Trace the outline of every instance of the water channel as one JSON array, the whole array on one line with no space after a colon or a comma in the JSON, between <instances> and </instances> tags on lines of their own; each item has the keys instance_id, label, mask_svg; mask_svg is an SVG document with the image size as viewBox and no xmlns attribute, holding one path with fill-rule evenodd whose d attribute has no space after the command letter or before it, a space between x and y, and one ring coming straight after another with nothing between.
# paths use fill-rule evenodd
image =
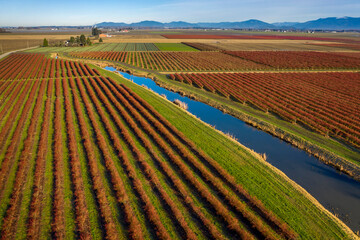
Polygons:
<instances>
[{"instance_id":1,"label":"water channel","mask_svg":"<svg viewBox=\"0 0 360 240\"><path fill-rule=\"evenodd\" d=\"M123 72L118 72L125 78L130 80L139 85L144 85L159 94L165 94L167 99L171 101L178 99L188 105L188 111L210 125L223 132L228 133L237 138L240 143L254 150L259 153L266 153L268 162L282 171L289 177L305 189L321 203L326 208L334 213L354 231L360 231L360 183L328 166L319 161L318 159L267 133L257 129L234 117L224 113L217 109L200 102L191 99L170 91L158 86L152 79L134 76ZM117 71L112 67L106 67L105 69L111 71Z\"/></svg>"}]
</instances>

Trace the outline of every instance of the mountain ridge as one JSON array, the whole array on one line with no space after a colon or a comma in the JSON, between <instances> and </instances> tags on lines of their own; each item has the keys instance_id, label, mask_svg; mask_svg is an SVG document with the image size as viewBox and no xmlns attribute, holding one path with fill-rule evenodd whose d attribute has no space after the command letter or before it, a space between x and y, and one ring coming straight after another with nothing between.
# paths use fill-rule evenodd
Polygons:
<instances>
[{"instance_id":1,"label":"mountain ridge","mask_svg":"<svg viewBox=\"0 0 360 240\"><path fill-rule=\"evenodd\" d=\"M166 23L155 21L147 20L133 23L115 22L102 22L94 25L98 27L122 27L145 28L211 28L218 29L216 28L243 29L285 29L308 30L360 30L360 17L344 17L340 18L336 17L330 17L326 18L321 18L301 23L299 22L286 22L268 23L260 20L254 19L250 19L245 21L227 22L205 22L191 23L183 21L174 21Z\"/></svg>"}]
</instances>

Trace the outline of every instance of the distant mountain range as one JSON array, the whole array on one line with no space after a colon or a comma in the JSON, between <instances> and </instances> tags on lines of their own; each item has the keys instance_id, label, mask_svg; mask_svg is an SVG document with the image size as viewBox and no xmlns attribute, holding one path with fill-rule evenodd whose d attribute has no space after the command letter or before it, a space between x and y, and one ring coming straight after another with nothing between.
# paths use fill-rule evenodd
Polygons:
<instances>
[{"instance_id":1,"label":"distant mountain range","mask_svg":"<svg viewBox=\"0 0 360 240\"><path fill-rule=\"evenodd\" d=\"M239 22L222 22L214 23L206 22L194 23L190 23L182 21L176 21L165 23L154 21L143 21L129 24L121 22L117 23L113 22L104 22L96 24L97 27L121 27L144 28L201 28L242 29L287 29L310 30L360 30L360 18L348 17L338 18L332 17L327 18L322 18L315 20L302 23L296 22L279 22L270 24L259 20L253 19L245 21Z\"/></svg>"},{"instance_id":2,"label":"distant mountain range","mask_svg":"<svg viewBox=\"0 0 360 240\"><path fill-rule=\"evenodd\" d=\"M304 29L314 29L335 30L359 30L360 28L360 18L354 18L350 17L338 18L333 17L331 18L321 18L316 20L310 21L303 23L299 23L294 25L295 28Z\"/></svg>"}]
</instances>

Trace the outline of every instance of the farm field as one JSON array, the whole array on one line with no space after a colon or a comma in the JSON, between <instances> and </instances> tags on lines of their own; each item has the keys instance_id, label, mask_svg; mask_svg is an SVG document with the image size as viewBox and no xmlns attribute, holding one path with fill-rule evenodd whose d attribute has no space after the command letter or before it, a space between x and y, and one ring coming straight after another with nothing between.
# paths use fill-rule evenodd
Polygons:
<instances>
[{"instance_id":1,"label":"farm field","mask_svg":"<svg viewBox=\"0 0 360 240\"><path fill-rule=\"evenodd\" d=\"M199 50L205 47L216 51L227 50L233 51L264 50L278 50L301 51L354 51L350 49L339 48L337 44L320 44L316 43L312 44L302 43L293 43L285 40L277 41L274 43L260 40L252 41L244 40L216 41L217 42L211 41L199 40L196 42L190 42L190 44L196 44L196 46L203 45ZM94 46L86 47L50 47L27 50L27 52L69 52L76 51L74 52L97 51L134 51L129 49L135 49L138 51L159 51L159 47L163 51L196 51L196 47L192 47L190 48L181 43L181 40L176 40L177 42L170 43L164 42L163 43L159 42L151 43L147 42L141 43L132 43L128 42L95 44ZM43 39L38 39L36 40L1 40L4 52L23 48L38 46L42 44ZM59 40L50 40L51 43Z\"/></svg>"},{"instance_id":2,"label":"farm field","mask_svg":"<svg viewBox=\"0 0 360 240\"><path fill-rule=\"evenodd\" d=\"M43 43L43 39L36 39L20 40L16 39L8 40L4 40L0 39L0 54L6 53L12 51L20 49L24 49L32 47L38 47ZM54 40L51 40L50 43L54 42Z\"/></svg>"},{"instance_id":3,"label":"farm field","mask_svg":"<svg viewBox=\"0 0 360 240\"><path fill-rule=\"evenodd\" d=\"M198 51L195 49L180 43L121 43L104 43L102 44L96 44L92 46L86 47L45 47L34 49L28 50L25 52L38 52L43 53L50 52L48 53L57 52L82 52L103 51L121 52L124 51L129 52L133 51L137 51L141 52L146 51Z\"/></svg>"},{"instance_id":4,"label":"farm field","mask_svg":"<svg viewBox=\"0 0 360 240\"><path fill-rule=\"evenodd\" d=\"M148 53L144 52L133 53L122 52L118 53L112 52L74 52L68 53L73 57L106 60L117 61L146 69L162 71L162 72L183 71L189 71L193 72L202 71L235 71L266 70L309 70L356 69L360 69L360 59L355 57L345 56L331 53L296 51L236 51L214 52L203 52L152 52Z\"/></svg>"},{"instance_id":5,"label":"farm field","mask_svg":"<svg viewBox=\"0 0 360 240\"><path fill-rule=\"evenodd\" d=\"M227 73L213 74L169 74L170 79L186 83L196 87L204 89L210 92L219 94L225 97L244 104L246 103L254 106L265 112L271 112L276 114L287 121L299 123L309 127L315 131L323 135L328 135L343 140L356 147L360 147L360 120L357 113L360 111L360 105L358 101L360 97L360 73Z\"/></svg>"},{"instance_id":6,"label":"farm field","mask_svg":"<svg viewBox=\"0 0 360 240\"><path fill-rule=\"evenodd\" d=\"M238 57L245 60L251 61L268 66L274 69L305 69L309 70L324 69L360 69L360 59L347 56L343 56L332 53L316 52L294 51L227 51L224 53L234 56Z\"/></svg>"},{"instance_id":7,"label":"farm field","mask_svg":"<svg viewBox=\"0 0 360 240\"><path fill-rule=\"evenodd\" d=\"M182 42L185 44L201 51L221 51L225 50L232 51L258 51L262 50L273 51L330 51L339 51L343 50L336 47L339 44L334 44L334 46L330 44L317 44L297 43L285 42L281 43L281 42L274 43L264 42L260 43L256 41L251 42L235 41L229 42L225 41L221 41L211 42L212 41L204 43L198 42Z\"/></svg>"},{"instance_id":8,"label":"farm field","mask_svg":"<svg viewBox=\"0 0 360 240\"><path fill-rule=\"evenodd\" d=\"M336 43L330 44L332 43L323 44L319 43L315 44L314 43L311 45L319 46L323 46L337 48L349 50L354 50L359 51L360 49L360 43L358 44L350 44Z\"/></svg>"},{"instance_id":9,"label":"farm field","mask_svg":"<svg viewBox=\"0 0 360 240\"><path fill-rule=\"evenodd\" d=\"M167 239L248 238L290 239L315 237L322 238L350 238L346 229L321 207L312 201L295 185L289 182L255 154L194 118L161 97L115 75L86 64L64 60L46 58L41 54L13 54L0 61L1 78L0 109L1 113L0 166L0 226L2 238L48 238L52 236L70 238L150 239L155 238Z\"/></svg>"},{"instance_id":10,"label":"farm field","mask_svg":"<svg viewBox=\"0 0 360 240\"><path fill-rule=\"evenodd\" d=\"M4 60L0 62L0 67L2 67L0 72L0 76L1 80L16 80L22 79L51 78L67 77L80 76L90 76L91 70L88 65L76 62L68 61L60 59L54 59L46 58L44 54L32 54L16 53L12 54ZM5 90L11 82L7 81L1 87L5 92ZM10 92L10 89L6 90Z\"/></svg>"},{"instance_id":11,"label":"farm field","mask_svg":"<svg viewBox=\"0 0 360 240\"><path fill-rule=\"evenodd\" d=\"M260 35L256 34L248 35L243 34L235 35L225 35L217 34L215 35L207 34L164 34L162 36L169 39L252 39L257 40L255 39L272 40L305 40L322 41L352 43L359 43L360 41L357 39L340 38L324 37L301 36L289 35L288 36L284 35Z\"/></svg>"},{"instance_id":12,"label":"farm field","mask_svg":"<svg viewBox=\"0 0 360 240\"><path fill-rule=\"evenodd\" d=\"M299 42L295 43L291 41L284 40L273 43L274 42L258 42L262 40L251 41L253 42L240 40L238 41L229 42L227 41L207 42L206 45L224 50L231 51L274 51L278 50L285 51L342 51L346 49L340 49L335 46L328 44L320 44L316 43L312 44L308 44L305 42Z\"/></svg>"},{"instance_id":13,"label":"farm field","mask_svg":"<svg viewBox=\"0 0 360 240\"><path fill-rule=\"evenodd\" d=\"M358 52L336 52L336 54L344 56L348 56L353 57L360 58L360 51L356 51Z\"/></svg>"},{"instance_id":14,"label":"farm field","mask_svg":"<svg viewBox=\"0 0 360 240\"><path fill-rule=\"evenodd\" d=\"M155 43L156 46L162 51L197 51L197 50L191 47L181 43Z\"/></svg>"},{"instance_id":15,"label":"farm field","mask_svg":"<svg viewBox=\"0 0 360 240\"><path fill-rule=\"evenodd\" d=\"M182 43L191 47L199 50L200 51L221 51L222 49L218 47L210 45L211 44L192 42L184 42Z\"/></svg>"},{"instance_id":16,"label":"farm field","mask_svg":"<svg viewBox=\"0 0 360 240\"><path fill-rule=\"evenodd\" d=\"M108 38L104 38L104 43L125 43L132 42L136 43L141 42L149 42L165 40L167 39L162 36L157 34L149 34L146 32L142 32L138 34L134 33L135 34L127 34L129 33L123 34L113 34L112 37Z\"/></svg>"},{"instance_id":17,"label":"farm field","mask_svg":"<svg viewBox=\"0 0 360 240\"><path fill-rule=\"evenodd\" d=\"M128 55L125 53L109 58L109 53L83 53L72 56L81 57L90 62L100 60L112 60L111 65L116 64L122 69L131 69L135 74L152 76L158 84L174 91L184 92L187 96L192 96L199 101L222 110L248 123L272 134L291 143L295 146L309 152L328 164L332 165L353 177L359 180L359 160L359 155L353 143L352 145L353 140L348 141L346 137L327 137L333 136L335 129L320 131L300 122L289 121L289 118L282 117L275 111L270 111L272 114L265 112L255 105L251 104L243 104L231 97L227 98L220 94L215 94L210 91L205 91L199 88L195 88L191 85L175 81L169 81L165 74L180 72L201 73L223 73L258 72L266 72L270 73L283 72L315 73L319 70L320 72L333 71L339 72L340 77L344 73L344 76L352 75L351 72L358 72L354 67L353 63L359 61L358 52L329 52L325 53L319 52L291 51L265 51L261 52L257 51L240 51L255 59L261 58L261 53L268 54L277 60L270 63L277 68L250 61L244 58L238 58L247 61L237 65L244 68L239 70L215 70L224 64L224 60L220 62L214 58L216 65L211 68L196 69L188 67L191 62L187 61L188 65L182 68L179 67L175 68L173 57L171 61L160 60L147 54L146 58L141 58L143 53L139 52L135 55ZM202 54L222 54L222 52L201 52L179 53L177 54L197 54L198 57ZM342 72L344 66L340 66L348 63L349 70ZM168 65L157 65L153 63L160 63L162 62L168 62ZM164 52L152 53L153 54L171 54ZM302 63L294 60L298 58L302 59ZM200 61L193 66L200 67ZM208 63L204 63L206 67L213 66ZM318 69L310 67L313 63ZM256 68L248 64L255 63ZM295 81L293 86L297 86L298 82ZM233 51L234 54L239 51ZM350 132L354 130L351 127ZM200 46L204 47L204 43ZM225 64L229 64L228 60ZM248 69L244 69L245 65Z\"/></svg>"},{"instance_id":18,"label":"farm field","mask_svg":"<svg viewBox=\"0 0 360 240\"><path fill-rule=\"evenodd\" d=\"M231 55L218 52L148 52L150 53L142 52L135 53L131 52L121 52L117 54L113 52L71 52L70 56L83 58L94 59L117 61L146 69L164 71L221 71L225 70L232 71L230 70L263 69L267 69L269 67L235 57L231 56Z\"/></svg>"},{"instance_id":19,"label":"farm field","mask_svg":"<svg viewBox=\"0 0 360 240\"><path fill-rule=\"evenodd\" d=\"M20 49L23 49L31 47L36 47L40 46L43 42L44 38L48 39L49 43L53 43L58 42L61 40L66 40L73 36L83 32L75 32L71 35L67 32L62 32L57 34L41 33L36 33L33 32L29 33L4 33L0 34L0 54Z\"/></svg>"},{"instance_id":20,"label":"farm field","mask_svg":"<svg viewBox=\"0 0 360 240\"><path fill-rule=\"evenodd\" d=\"M97 51L159 51L159 50L154 44L150 43L105 43L101 44L96 44L92 46L84 47L46 47L35 49L28 50L25 52L70 52L74 51L76 52Z\"/></svg>"}]
</instances>

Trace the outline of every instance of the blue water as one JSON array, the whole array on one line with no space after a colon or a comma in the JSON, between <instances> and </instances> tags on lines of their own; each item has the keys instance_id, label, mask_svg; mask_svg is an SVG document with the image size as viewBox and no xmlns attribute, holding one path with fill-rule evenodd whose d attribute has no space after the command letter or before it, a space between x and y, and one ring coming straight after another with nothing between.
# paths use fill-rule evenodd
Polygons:
<instances>
[{"instance_id":1,"label":"blue water","mask_svg":"<svg viewBox=\"0 0 360 240\"><path fill-rule=\"evenodd\" d=\"M282 171L289 177L309 192L314 197L326 208L332 212L337 214L353 231L360 231L360 183L328 166L324 164L317 159L285 142L267 133L257 129L234 117L224 113L217 109L200 102L191 99L170 91L158 86L154 81L148 78L134 76L123 72L118 72L125 78L130 80L139 85L143 85L160 94L165 94L167 99L171 101L178 99L188 105L188 111L199 118L203 121L215 127L225 133L229 133L236 138L242 144L254 150L259 153L265 153L267 157L268 162ZM114 67L106 67L105 70L116 71Z\"/></svg>"}]
</instances>

